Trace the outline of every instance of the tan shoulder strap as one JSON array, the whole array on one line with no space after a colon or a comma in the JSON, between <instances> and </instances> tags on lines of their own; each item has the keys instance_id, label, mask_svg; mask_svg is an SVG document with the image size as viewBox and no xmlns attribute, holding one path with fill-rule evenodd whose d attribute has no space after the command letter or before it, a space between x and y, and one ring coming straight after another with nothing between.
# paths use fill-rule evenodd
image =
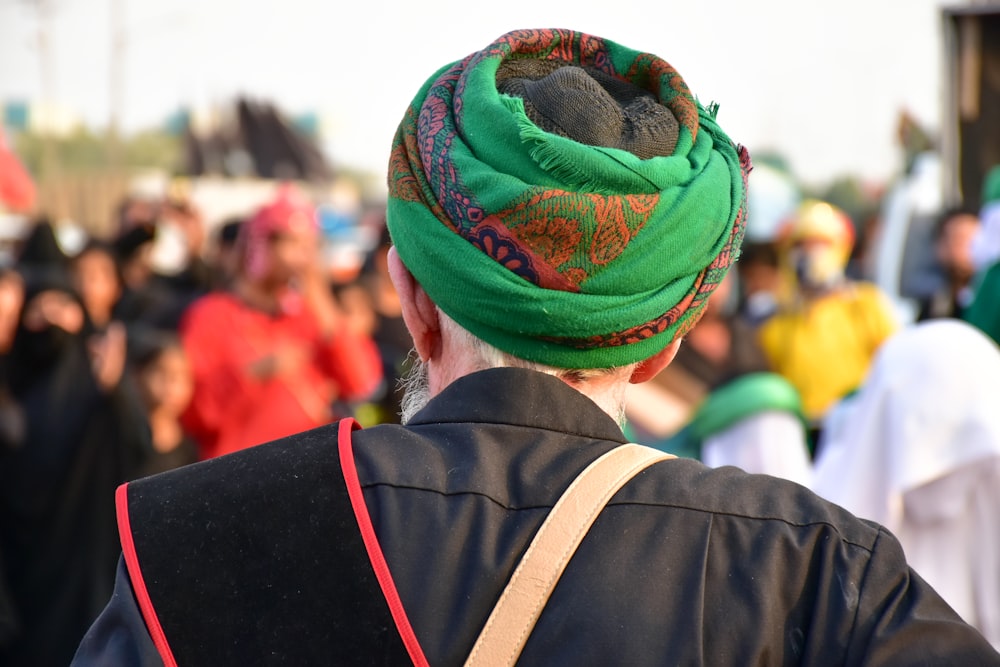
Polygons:
<instances>
[{"instance_id":1,"label":"tan shoulder strap","mask_svg":"<svg viewBox=\"0 0 1000 667\"><path fill-rule=\"evenodd\" d=\"M514 572L479 636L466 662L465 667L507 667L515 664L536 622L570 559L609 499L636 474L657 461L676 457L652 448L630 443L615 448L594 461L569 485L539 529Z\"/></svg>"}]
</instances>

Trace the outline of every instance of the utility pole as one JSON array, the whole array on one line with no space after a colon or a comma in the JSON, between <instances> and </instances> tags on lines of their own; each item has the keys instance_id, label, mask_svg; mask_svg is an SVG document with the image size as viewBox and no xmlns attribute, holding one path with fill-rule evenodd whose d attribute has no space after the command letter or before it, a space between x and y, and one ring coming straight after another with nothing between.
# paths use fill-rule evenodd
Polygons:
<instances>
[{"instance_id":1,"label":"utility pole","mask_svg":"<svg viewBox=\"0 0 1000 667\"><path fill-rule=\"evenodd\" d=\"M53 129L55 111L54 78L54 68L50 37L54 11L53 0L32 0L35 7L38 24L37 40L38 44L41 87L41 109L44 121L40 129L43 143L41 179L45 192L41 193L43 198L48 198L52 202L48 206L50 214L54 208L58 215L64 213L66 209L61 181L60 167L54 144Z\"/></svg>"},{"instance_id":2,"label":"utility pole","mask_svg":"<svg viewBox=\"0 0 1000 667\"><path fill-rule=\"evenodd\" d=\"M109 171L115 177L119 177L122 167L121 119L124 102L124 75L126 40L124 21L124 0L110 0L111 34L110 66L109 79L109 122L107 140L107 148Z\"/></svg>"}]
</instances>

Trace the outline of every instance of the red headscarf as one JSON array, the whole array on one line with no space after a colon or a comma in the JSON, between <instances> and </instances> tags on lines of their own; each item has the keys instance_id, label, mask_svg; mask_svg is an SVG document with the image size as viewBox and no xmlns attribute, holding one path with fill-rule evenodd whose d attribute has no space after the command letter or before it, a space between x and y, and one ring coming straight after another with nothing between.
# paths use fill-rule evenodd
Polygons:
<instances>
[{"instance_id":1,"label":"red headscarf","mask_svg":"<svg viewBox=\"0 0 1000 667\"><path fill-rule=\"evenodd\" d=\"M274 200L261 208L241 227L239 241L243 250L244 270L251 279L259 279L266 275L269 269L268 262L268 245L274 235L286 232L305 231L314 235L318 233L318 223L315 206L299 192L290 186L285 185L279 190Z\"/></svg>"}]
</instances>

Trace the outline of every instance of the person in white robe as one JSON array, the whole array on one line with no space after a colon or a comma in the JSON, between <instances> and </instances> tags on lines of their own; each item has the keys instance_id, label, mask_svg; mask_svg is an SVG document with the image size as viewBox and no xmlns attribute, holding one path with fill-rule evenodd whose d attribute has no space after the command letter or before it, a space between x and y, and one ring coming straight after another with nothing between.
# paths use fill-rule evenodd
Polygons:
<instances>
[{"instance_id":1,"label":"person in white robe","mask_svg":"<svg viewBox=\"0 0 1000 667\"><path fill-rule=\"evenodd\" d=\"M977 329L958 320L940 318L907 327L884 343L863 386L836 411L824 431L815 462L813 490L857 515L884 525L900 540L910 565L968 622L976 627L1000 650L1000 348Z\"/></svg>"},{"instance_id":2,"label":"person in white robe","mask_svg":"<svg viewBox=\"0 0 1000 667\"><path fill-rule=\"evenodd\" d=\"M735 466L752 473L765 474L793 481L807 487L811 485L811 464L803 419L792 411L781 409L770 409L743 417L726 428L704 438L701 460L710 467Z\"/></svg>"},{"instance_id":3,"label":"person in white robe","mask_svg":"<svg viewBox=\"0 0 1000 667\"><path fill-rule=\"evenodd\" d=\"M793 481L807 487L811 484L812 464L807 439L806 422L799 393L788 380L773 372L750 372L731 379L713 390L700 404L692 418L675 434L664 440L648 440L641 442L679 456L699 459L709 467L736 466L750 473L770 475ZM626 430L630 438L635 435Z\"/></svg>"}]
</instances>

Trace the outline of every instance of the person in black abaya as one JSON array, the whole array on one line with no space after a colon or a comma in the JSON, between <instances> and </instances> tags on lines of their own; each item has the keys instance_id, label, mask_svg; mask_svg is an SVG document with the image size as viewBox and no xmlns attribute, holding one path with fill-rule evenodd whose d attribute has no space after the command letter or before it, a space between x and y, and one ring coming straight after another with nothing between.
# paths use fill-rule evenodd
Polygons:
<instances>
[{"instance_id":1,"label":"person in black abaya","mask_svg":"<svg viewBox=\"0 0 1000 667\"><path fill-rule=\"evenodd\" d=\"M124 328L116 323L101 334L93 334L83 303L73 289L64 268L59 261L25 266L25 297L6 371L7 386L24 424L20 437L0 445L0 551L4 577L9 587L19 632L0 646L0 664L11 667L67 665L88 626L100 612L111 593L120 546L115 525L114 496L116 487L135 473L150 448L148 427L132 393L123 384L125 357Z\"/></svg>"},{"instance_id":2,"label":"person in black abaya","mask_svg":"<svg viewBox=\"0 0 1000 667\"><path fill-rule=\"evenodd\" d=\"M116 254L123 282L123 291L115 306L114 317L131 328L135 325L177 330L184 311L194 300L210 291L214 284L212 271L201 255L205 233L204 222L199 211L188 201L168 199L163 201L126 200L119 215L119 231L110 244Z\"/></svg>"}]
</instances>

